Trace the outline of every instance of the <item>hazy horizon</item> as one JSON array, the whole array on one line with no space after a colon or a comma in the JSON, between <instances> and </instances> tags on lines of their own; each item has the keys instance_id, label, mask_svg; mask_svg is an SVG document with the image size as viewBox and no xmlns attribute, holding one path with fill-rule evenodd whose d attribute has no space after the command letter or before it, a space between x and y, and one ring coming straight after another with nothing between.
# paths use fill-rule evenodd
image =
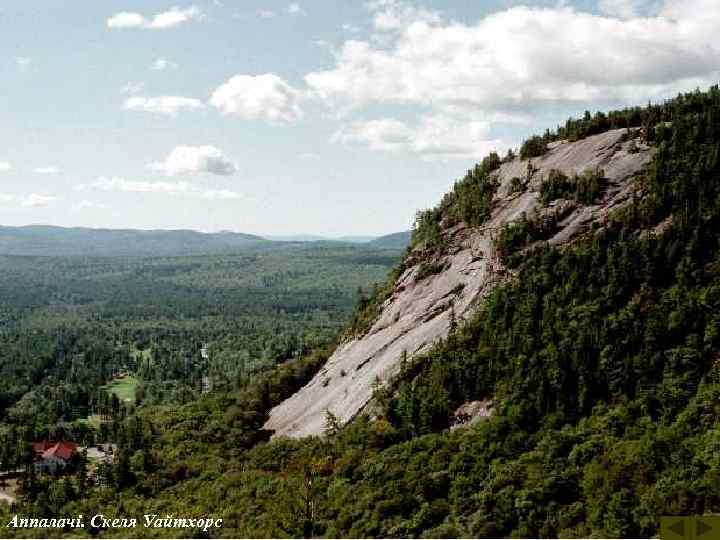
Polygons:
<instances>
[{"instance_id":1,"label":"hazy horizon","mask_svg":"<svg viewBox=\"0 0 720 540\"><path fill-rule=\"evenodd\" d=\"M262 234L250 231L229 229L207 230L192 228L161 228L112 227L72 225L54 225L46 223L30 223L23 225L11 225L0 223L0 228L26 228L41 227L65 229L81 229L101 231L102 230L115 231L126 230L130 231L147 232L159 231L164 232L172 232L185 231L206 234L218 234L225 233L254 235L269 239L313 237L319 239L327 239L331 240L335 239L352 238L356 239L363 238L372 239L399 233L407 232L411 229L394 231L390 231L378 234L352 234L330 233L322 235L306 233L303 231L272 234Z\"/></svg>"},{"instance_id":2,"label":"hazy horizon","mask_svg":"<svg viewBox=\"0 0 720 540\"><path fill-rule=\"evenodd\" d=\"M36 5L10 0L0 8L0 77L5 95L0 104L0 208L5 225L43 224L100 228L230 230L266 236L301 234L326 236L379 235L410 229L416 211L434 206L464 172L490 151L517 147L524 138L585 112L653 102L719 81L720 53L714 34L720 11L715 0L526 0L490 0L486 2L380 0L348 2L253 0L239 4L210 0L180 2L125 0L78 4L52 0Z\"/></svg>"}]
</instances>

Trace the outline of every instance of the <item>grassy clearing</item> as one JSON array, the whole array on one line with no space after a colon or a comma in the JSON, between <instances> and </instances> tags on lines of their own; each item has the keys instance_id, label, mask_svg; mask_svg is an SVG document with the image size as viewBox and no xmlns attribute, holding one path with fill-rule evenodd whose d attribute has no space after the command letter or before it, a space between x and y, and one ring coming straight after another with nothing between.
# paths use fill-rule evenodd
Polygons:
<instances>
[{"instance_id":1,"label":"grassy clearing","mask_svg":"<svg viewBox=\"0 0 720 540\"><path fill-rule=\"evenodd\" d=\"M86 425L98 430L100 426L100 415L94 414L89 416L86 418L81 418L74 421L78 424Z\"/></svg>"},{"instance_id":2,"label":"grassy clearing","mask_svg":"<svg viewBox=\"0 0 720 540\"><path fill-rule=\"evenodd\" d=\"M136 390L139 382L135 376L126 376L121 378L120 378L113 381L104 387L108 392L116 395L120 401L127 402L134 402Z\"/></svg>"}]
</instances>

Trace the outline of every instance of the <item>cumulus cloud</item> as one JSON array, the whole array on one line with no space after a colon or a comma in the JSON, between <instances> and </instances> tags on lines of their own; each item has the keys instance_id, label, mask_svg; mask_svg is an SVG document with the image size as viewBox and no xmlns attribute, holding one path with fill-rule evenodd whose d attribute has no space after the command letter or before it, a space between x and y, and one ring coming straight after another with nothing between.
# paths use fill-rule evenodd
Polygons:
<instances>
[{"instance_id":1,"label":"cumulus cloud","mask_svg":"<svg viewBox=\"0 0 720 540\"><path fill-rule=\"evenodd\" d=\"M60 172L59 168L54 166L44 166L40 167L36 167L31 171L37 174L44 174L48 175L57 174Z\"/></svg>"},{"instance_id":2,"label":"cumulus cloud","mask_svg":"<svg viewBox=\"0 0 720 540\"><path fill-rule=\"evenodd\" d=\"M150 164L149 168L169 176L203 173L225 176L233 175L237 170L237 166L218 149L212 146L179 146L173 149L165 161Z\"/></svg>"},{"instance_id":3,"label":"cumulus cloud","mask_svg":"<svg viewBox=\"0 0 720 540\"><path fill-rule=\"evenodd\" d=\"M441 14L437 11L417 7L407 2L399 0L372 0L365 5L374 13L373 20L374 27L378 30L383 31L394 31L402 29L416 22L424 22L430 24L440 24L443 20Z\"/></svg>"},{"instance_id":4,"label":"cumulus cloud","mask_svg":"<svg viewBox=\"0 0 720 540\"><path fill-rule=\"evenodd\" d=\"M364 41L348 41L343 45L333 69L306 75L307 84L325 100L344 100L358 106L374 102L467 104L481 108L546 103L550 101L589 101L601 99L631 99L656 94L681 82L710 78L720 70L720 50L712 41L690 34L688 23L664 18L621 20L578 13L570 8L548 9L517 7L490 15L472 26L454 22L438 27L419 21L405 28L391 50L376 48Z\"/></svg>"},{"instance_id":5,"label":"cumulus cloud","mask_svg":"<svg viewBox=\"0 0 720 540\"><path fill-rule=\"evenodd\" d=\"M429 111L414 127L388 118L349 126L335 138L344 141L363 141L377 150L431 148L427 135L434 133L433 141L453 149L448 155L462 156L466 152L457 145L457 137L442 119L448 111L465 111L464 116L491 123L476 136L486 136L491 143L492 128L510 118L547 111L549 106L589 106L593 104L636 103L715 83L720 75L720 44L715 37L720 21L720 3L715 0L666 0L661 7L652 7L652 1L606 1L606 15L582 12L561 4L553 8L518 6L492 13L472 24L447 20L439 13L420 9L399 0L376 0L369 3L375 29L383 34L381 40L346 40L335 54L335 64L329 69L310 73L304 78L311 94L341 113L371 105L409 105ZM472 133L478 128L471 122L462 127Z\"/></svg>"},{"instance_id":6,"label":"cumulus cloud","mask_svg":"<svg viewBox=\"0 0 720 540\"><path fill-rule=\"evenodd\" d=\"M12 169L12 165L7 161L4 161L0 160L0 172L4 172L8 171Z\"/></svg>"},{"instance_id":7,"label":"cumulus cloud","mask_svg":"<svg viewBox=\"0 0 720 540\"><path fill-rule=\"evenodd\" d=\"M353 123L335 134L333 140L337 142L366 144L371 150L393 152L410 152L421 156L426 159L479 158L494 150L499 150L506 146L502 141L489 138L490 123L482 120L469 120L439 114L422 116L415 125L409 125L404 122L387 118Z\"/></svg>"},{"instance_id":8,"label":"cumulus cloud","mask_svg":"<svg viewBox=\"0 0 720 540\"><path fill-rule=\"evenodd\" d=\"M174 7L164 12L158 13L149 19L137 12L120 12L113 15L107 19L106 23L108 28L118 29L137 28L141 28L159 30L173 28L183 24L202 17L202 11L195 6L183 9Z\"/></svg>"},{"instance_id":9,"label":"cumulus cloud","mask_svg":"<svg viewBox=\"0 0 720 540\"><path fill-rule=\"evenodd\" d=\"M137 96L126 99L124 103L124 109L131 111L140 111L166 115L171 116L175 116L182 111L190 111L203 109L205 106L203 102L198 99L175 96L168 96L146 97Z\"/></svg>"},{"instance_id":10,"label":"cumulus cloud","mask_svg":"<svg viewBox=\"0 0 720 540\"><path fill-rule=\"evenodd\" d=\"M275 123L288 122L298 119L302 116L302 110L298 102L301 94L281 78L273 74L253 75L236 75L215 90L209 103L226 115L237 116L248 120L265 119Z\"/></svg>"}]
</instances>

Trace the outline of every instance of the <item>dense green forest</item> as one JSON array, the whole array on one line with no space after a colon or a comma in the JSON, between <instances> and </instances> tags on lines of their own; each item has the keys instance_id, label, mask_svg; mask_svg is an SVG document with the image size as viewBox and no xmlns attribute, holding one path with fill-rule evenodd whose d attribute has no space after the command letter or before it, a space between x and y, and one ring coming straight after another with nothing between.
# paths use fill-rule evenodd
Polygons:
<instances>
[{"instance_id":1,"label":"dense green forest","mask_svg":"<svg viewBox=\"0 0 720 540\"><path fill-rule=\"evenodd\" d=\"M290 363L333 342L365 289L370 289L399 259L400 251L359 246L320 244L279 244L272 248L245 248L234 254L163 257L72 257L0 256L0 434L0 472L25 467L33 457L30 441L67 440L89 446L99 443L115 443L123 437L123 423L135 418L134 414L152 406L175 407L198 400L203 394L224 395L244 387L253 376L283 363ZM37 479L24 476L20 480L32 492Z\"/></svg>"},{"instance_id":2,"label":"dense green forest","mask_svg":"<svg viewBox=\"0 0 720 540\"><path fill-rule=\"evenodd\" d=\"M716 87L656 105L584 117L534 139L520 154L538 156L552 139L577 139L612 128L641 129L658 151L638 181L641 195L570 248L560 250L543 245L513 262L518 278L495 291L475 316L427 353L407 363L395 381L375 393L379 413L372 419L361 417L343 427L329 413L325 438L272 440L261 428L271 407L293 393L321 366L333 347L328 334L281 364L244 373L232 388L168 402L156 397L137 407L116 406L110 435L119 452L101 487L85 485L80 474L74 479L26 478L24 494L13 510L0 506L0 519L8 521L12 513L49 516L162 514L223 517L225 527L210 534L224 537L309 536L348 537L547 537L648 537L657 533L660 515L720 513L720 90ZM19 387L2 398L8 411L33 386L53 374L57 357L72 358L71 350L98 359L91 337L78 337L58 356L56 339L42 332L79 332L69 313L29 293L18 292L17 308L7 308L5 338L23 361L4 365ZM492 154L461 180L436 209L419 214L412 242L417 250L442 249L442 226L459 221L478 226L486 219L496 186L492 174L502 160ZM188 306L222 297L207 291L193 297L191 286L208 266L173 274L160 262L127 270L137 279L159 284L163 307L177 295L177 318L162 322L175 330L197 324L207 332L221 319L242 320L246 312L217 312L209 318L192 319ZM128 354L119 349L91 369L140 369L143 329L163 327L158 320L144 320L132 307L136 300L122 301L99 286L93 298L73 305L73 317L83 319L85 313L132 313ZM316 313L330 322L327 293L333 279L307 274L292 280ZM591 200L602 185L602 174L582 179L557 178L546 189L548 201L559 194ZM469 428L450 429L457 406L468 400L493 399L493 416ZM350 328L361 332L389 288L378 285L370 297L361 294ZM73 534L199 536L201 530L77 530ZM254 314L281 321L296 314L267 300ZM21 278L54 287L43 266L30 261ZM392 255L347 253L343 257L366 257L364 264L387 270ZM506 238L502 256L512 258L526 243ZM364 280L340 275L344 295ZM106 270L102 278L124 284L125 272ZM225 321L227 340L239 339ZM61 536L62 530L46 530L43 535ZM13 530L12 534L32 536L33 531ZM69 285L62 294L82 294ZM94 301L103 309L84 311Z\"/></svg>"}]
</instances>

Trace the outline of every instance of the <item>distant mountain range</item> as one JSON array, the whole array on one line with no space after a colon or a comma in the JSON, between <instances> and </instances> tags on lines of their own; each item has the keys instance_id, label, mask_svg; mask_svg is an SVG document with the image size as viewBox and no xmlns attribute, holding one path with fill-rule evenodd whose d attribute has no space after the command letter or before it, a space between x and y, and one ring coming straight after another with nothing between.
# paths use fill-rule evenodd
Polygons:
<instances>
[{"instance_id":1,"label":"distant mountain range","mask_svg":"<svg viewBox=\"0 0 720 540\"><path fill-rule=\"evenodd\" d=\"M59 256L72 255L95 256L134 256L194 254L228 251L260 245L268 242L259 236L247 234L226 232L208 234L190 230L146 230L67 228L40 225L21 227L0 227L0 254L19 255L52 255Z\"/></svg>"},{"instance_id":2,"label":"distant mountain range","mask_svg":"<svg viewBox=\"0 0 720 540\"><path fill-rule=\"evenodd\" d=\"M280 235L264 236L265 239L274 241L297 242L320 242L325 241L349 243L366 244L374 243L380 240L398 235L408 235L408 241L409 239L409 232L405 233L395 233L390 235L378 237L374 236L359 235L355 236L327 237L316 235Z\"/></svg>"},{"instance_id":3,"label":"distant mountain range","mask_svg":"<svg viewBox=\"0 0 720 540\"><path fill-rule=\"evenodd\" d=\"M320 236L309 234L301 234L281 236L264 236L265 239L277 242L344 242L350 244L367 244L377 248L402 249L410 243L410 230L381 236L338 236L334 237L326 236Z\"/></svg>"},{"instance_id":4,"label":"distant mountain range","mask_svg":"<svg viewBox=\"0 0 720 540\"><path fill-rule=\"evenodd\" d=\"M250 248L261 248L289 242L336 242L360 244L377 249L402 249L409 240L409 233L398 233L377 238L368 236L350 236L334 238L306 235L267 237L226 231L215 233L206 233L190 230L155 230L68 228L41 225L19 227L0 227L0 255L51 256L160 256L220 253ZM403 244L402 235L407 235L407 241Z\"/></svg>"},{"instance_id":5,"label":"distant mountain range","mask_svg":"<svg viewBox=\"0 0 720 540\"><path fill-rule=\"evenodd\" d=\"M369 245L376 248L389 249L403 249L410 244L411 236L411 231L404 231L402 232L394 233L376 238L369 243Z\"/></svg>"}]
</instances>

